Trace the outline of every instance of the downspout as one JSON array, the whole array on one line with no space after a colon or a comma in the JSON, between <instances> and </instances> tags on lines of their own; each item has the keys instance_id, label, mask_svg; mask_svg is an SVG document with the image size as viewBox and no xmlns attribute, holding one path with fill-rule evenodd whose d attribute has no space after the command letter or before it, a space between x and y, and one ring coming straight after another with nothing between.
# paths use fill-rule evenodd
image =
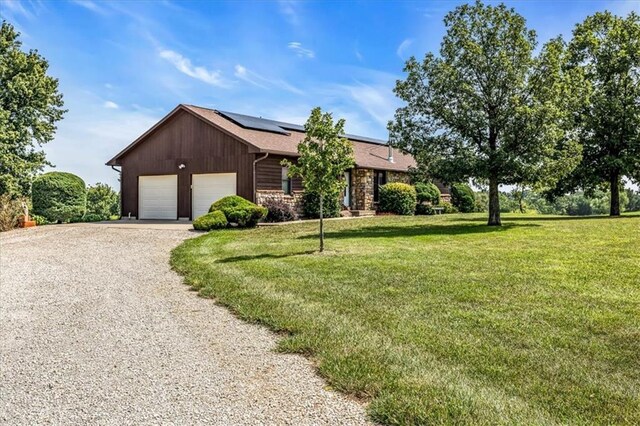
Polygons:
<instances>
[{"instance_id":1,"label":"downspout","mask_svg":"<svg viewBox=\"0 0 640 426\"><path fill-rule=\"evenodd\" d=\"M111 165L110 167L115 171L118 172L119 176L118 180L120 184L119 198L120 204L120 217L122 217L123 211L123 206L122 187L123 183L122 182L122 170L118 170L115 166Z\"/></svg>"},{"instance_id":2,"label":"downspout","mask_svg":"<svg viewBox=\"0 0 640 426\"><path fill-rule=\"evenodd\" d=\"M257 158L253 161L253 202L256 203L257 197L257 190L256 165L257 163L265 159L269 156L269 155L268 151L263 157Z\"/></svg>"}]
</instances>

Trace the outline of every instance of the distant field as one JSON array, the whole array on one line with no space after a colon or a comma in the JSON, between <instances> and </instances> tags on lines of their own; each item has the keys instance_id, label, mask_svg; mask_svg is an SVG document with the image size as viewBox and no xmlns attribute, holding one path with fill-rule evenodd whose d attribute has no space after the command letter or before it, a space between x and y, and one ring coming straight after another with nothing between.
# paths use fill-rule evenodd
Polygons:
<instances>
[{"instance_id":1,"label":"distant field","mask_svg":"<svg viewBox=\"0 0 640 426\"><path fill-rule=\"evenodd\" d=\"M481 424L640 424L640 215L635 214L616 219L505 215L503 228L485 227L485 218L477 215L452 215L421 217L382 217L327 222L327 254L317 254L317 223L243 230L216 231L185 243L173 251L172 263L191 285L235 311L241 317L286 332L279 349L312 356L320 372L335 389L368 399L371 418L386 424L460 423Z\"/></svg>"}]
</instances>

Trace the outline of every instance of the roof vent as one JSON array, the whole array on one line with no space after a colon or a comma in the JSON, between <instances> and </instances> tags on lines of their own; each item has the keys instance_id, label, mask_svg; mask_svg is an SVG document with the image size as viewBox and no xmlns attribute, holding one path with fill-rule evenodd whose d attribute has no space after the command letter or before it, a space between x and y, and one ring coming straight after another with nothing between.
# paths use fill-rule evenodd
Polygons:
<instances>
[{"instance_id":1,"label":"roof vent","mask_svg":"<svg viewBox=\"0 0 640 426\"><path fill-rule=\"evenodd\" d=\"M388 160L390 163L394 163L393 153L393 149L391 145L389 143L388 148Z\"/></svg>"}]
</instances>

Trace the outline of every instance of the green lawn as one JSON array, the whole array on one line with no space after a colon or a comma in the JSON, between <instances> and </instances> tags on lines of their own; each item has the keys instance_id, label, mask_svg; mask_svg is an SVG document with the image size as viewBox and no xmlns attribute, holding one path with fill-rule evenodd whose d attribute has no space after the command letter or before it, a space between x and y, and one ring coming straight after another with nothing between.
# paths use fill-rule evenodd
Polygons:
<instances>
[{"instance_id":1,"label":"green lawn","mask_svg":"<svg viewBox=\"0 0 640 426\"><path fill-rule=\"evenodd\" d=\"M382 217L327 222L327 254L317 254L317 223L214 232L186 242L173 251L172 264L200 293L232 308L241 318L266 324L284 335L279 349L309 355L333 388L368 400L371 418L386 424L464 423L479 424L640 424L640 214L615 219L506 215L502 228L489 228L479 215L453 215L418 217Z\"/></svg>"}]
</instances>

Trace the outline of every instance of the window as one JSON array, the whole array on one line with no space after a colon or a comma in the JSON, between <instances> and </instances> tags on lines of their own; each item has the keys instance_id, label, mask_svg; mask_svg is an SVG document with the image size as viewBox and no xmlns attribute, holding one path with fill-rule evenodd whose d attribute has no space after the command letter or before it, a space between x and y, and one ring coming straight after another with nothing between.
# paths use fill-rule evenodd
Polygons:
<instances>
[{"instance_id":1,"label":"window","mask_svg":"<svg viewBox=\"0 0 640 426\"><path fill-rule=\"evenodd\" d=\"M285 194L290 195L292 194L292 181L290 177L288 175L288 167L282 167L281 172L282 185L282 189Z\"/></svg>"},{"instance_id":2,"label":"window","mask_svg":"<svg viewBox=\"0 0 640 426\"><path fill-rule=\"evenodd\" d=\"M378 202L379 200L379 187L386 184L386 171L380 171L376 170L374 173L374 202Z\"/></svg>"}]
</instances>

